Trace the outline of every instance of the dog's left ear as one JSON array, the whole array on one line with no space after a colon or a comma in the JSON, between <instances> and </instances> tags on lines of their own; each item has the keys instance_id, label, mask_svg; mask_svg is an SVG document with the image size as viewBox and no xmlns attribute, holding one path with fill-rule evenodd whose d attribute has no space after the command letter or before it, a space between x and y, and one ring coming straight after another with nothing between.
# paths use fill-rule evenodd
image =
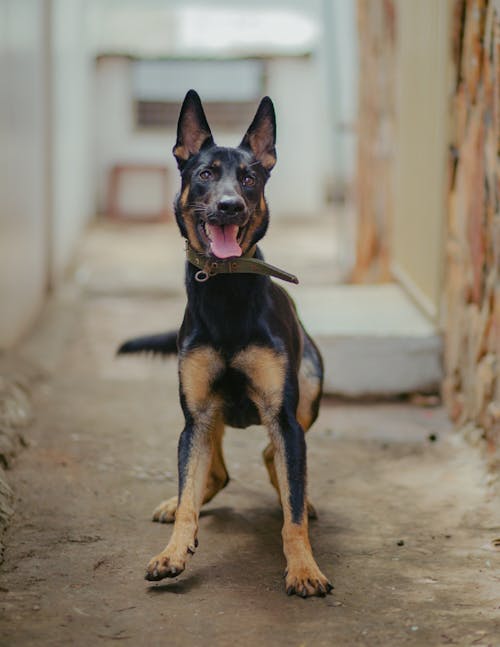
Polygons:
<instances>
[{"instance_id":1,"label":"dog's left ear","mask_svg":"<svg viewBox=\"0 0 500 647\"><path fill-rule=\"evenodd\" d=\"M276 152L275 148L276 134L276 123L274 107L270 97L264 97L261 101L255 116L242 141L239 147L248 149L252 152L254 156L267 171L271 171L276 162Z\"/></svg>"}]
</instances>

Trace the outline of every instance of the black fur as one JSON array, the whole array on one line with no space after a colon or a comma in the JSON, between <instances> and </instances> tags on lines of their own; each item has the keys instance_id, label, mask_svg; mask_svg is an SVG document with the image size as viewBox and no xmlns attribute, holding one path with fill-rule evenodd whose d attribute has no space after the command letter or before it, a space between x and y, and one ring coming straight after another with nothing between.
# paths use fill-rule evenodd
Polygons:
<instances>
[{"instance_id":1,"label":"black fur","mask_svg":"<svg viewBox=\"0 0 500 647\"><path fill-rule=\"evenodd\" d=\"M317 349L301 327L293 303L287 293L267 276L240 274L215 276L203 284L195 280L197 268L186 261L186 276L187 308L176 340L181 356L198 347L213 346L228 360L251 344L277 350L287 356L287 378L280 419L284 434L286 453L291 475L290 501L295 521L299 522L303 514L306 463L303 433L295 417L299 397L297 375L300 363L301 339L306 339L307 351L316 363L318 374L322 375L322 363ZM254 219L275 159L275 118L271 101L265 97L239 147L235 149L219 147L215 144L197 94L191 91L186 97L179 120L177 140L173 150L181 173L182 185L175 204L176 218L181 234L193 244L186 226L186 211L193 212L197 217L194 228L200 245L204 243L199 224L211 219L218 223L236 223L245 226ZM248 386L246 377L240 372L228 368L213 384L214 392L223 398L225 423L240 428L261 422L257 409L247 394ZM129 340L120 347L118 353L150 352L164 354L175 352L173 332ZM190 437L193 432L192 416L181 393L181 403L187 423L179 445L179 478L182 493L184 467L189 455ZM244 201L244 209L227 213L218 211L215 205L222 185L224 193ZM265 235L269 221L268 207L264 200L265 207L247 243L248 249ZM263 140L254 153L251 147L251 139L265 121ZM255 183L249 188L242 186L242 177L249 172ZM213 177L209 182L200 178L200 173L209 167ZM180 197L188 186L189 191L187 202L183 203ZM193 121L197 124L194 136L185 134L193 127ZM312 404L316 418L320 398ZM256 258L264 258L257 247ZM221 162L218 167L213 166L214 161ZM262 164L256 155L267 164Z\"/></svg>"},{"instance_id":2,"label":"black fur","mask_svg":"<svg viewBox=\"0 0 500 647\"><path fill-rule=\"evenodd\" d=\"M255 385L251 385L244 369L239 370L231 365L232 360L247 348L271 350L284 364L285 383L272 433L279 434L284 446L292 523L301 524L306 513L306 453L304 431L297 419L299 396L299 370L303 361L307 360L319 391L310 403L310 425L317 415L321 391L323 368L320 354L298 319L293 302L285 291L267 276L248 274L219 274L202 283L195 278L198 269L186 261L185 278L187 305L175 345L175 332L130 340L120 347L119 353L148 352L167 354L178 348L180 363L180 399L185 418L185 426L179 441L179 502L182 496L193 449L202 441L196 411L189 406L182 374L183 361L199 349L211 348L220 359L222 366L212 375L207 370L206 384L215 401L222 402L223 423L242 428L263 422L252 396ZM263 99L251 124L238 148L219 147L215 144L197 94L191 90L186 96L179 119L176 145L173 150L181 175L181 190L175 201L175 214L181 234L197 252L209 260L213 254L212 239L207 234L207 227L218 227L222 232L226 226L238 227L238 244L244 254L265 235L269 221L269 212L264 196L264 188L276 160L275 143L276 128L273 105L269 98ZM153 579L169 576L168 572L159 576L156 567L146 577ZM262 259L262 254L257 246L255 257Z\"/></svg>"},{"instance_id":3,"label":"black fur","mask_svg":"<svg viewBox=\"0 0 500 647\"><path fill-rule=\"evenodd\" d=\"M134 338L123 343L117 350L117 354L151 353L165 356L177 353L177 331L163 333Z\"/></svg>"}]
</instances>

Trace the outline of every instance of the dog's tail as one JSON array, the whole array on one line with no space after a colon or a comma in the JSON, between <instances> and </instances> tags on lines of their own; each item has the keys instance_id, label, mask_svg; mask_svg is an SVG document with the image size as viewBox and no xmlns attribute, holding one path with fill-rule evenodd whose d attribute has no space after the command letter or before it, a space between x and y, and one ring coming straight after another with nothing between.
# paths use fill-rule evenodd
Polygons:
<instances>
[{"instance_id":1,"label":"dog's tail","mask_svg":"<svg viewBox=\"0 0 500 647\"><path fill-rule=\"evenodd\" d=\"M150 353L165 356L172 354L177 354L177 331L157 334L138 337L126 341L117 349L117 354Z\"/></svg>"}]
</instances>

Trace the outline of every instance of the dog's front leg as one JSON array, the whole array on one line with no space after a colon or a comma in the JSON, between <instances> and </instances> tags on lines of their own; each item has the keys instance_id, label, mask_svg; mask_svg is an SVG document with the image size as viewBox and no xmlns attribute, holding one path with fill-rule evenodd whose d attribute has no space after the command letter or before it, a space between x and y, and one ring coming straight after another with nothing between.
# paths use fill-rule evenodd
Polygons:
<instances>
[{"instance_id":1,"label":"dog's front leg","mask_svg":"<svg viewBox=\"0 0 500 647\"><path fill-rule=\"evenodd\" d=\"M275 448L275 462L284 517L284 523L282 532L284 553L286 558L285 584L286 592L290 595L295 594L305 597L316 595L322 596L331 591L333 587L319 568L313 556L308 535L308 521L306 491L306 450L304 432L293 414L283 409L279 416L269 427L271 438Z\"/></svg>"},{"instance_id":2,"label":"dog's front leg","mask_svg":"<svg viewBox=\"0 0 500 647\"><path fill-rule=\"evenodd\" d=\"M174 526L170 540L164 550L150 560L146 573L146 580L158 580L168 577L174 577L184 571L188 557L194 553L198 544L197 537L199 512L203 501L211 458L211 428L188 423L180 436L178 449L179 459L179 497Z\"/></svg>"},{"instance_id":3,"label":"dog's front leg","mask_svg":"<svg viewBox=\"0 0 500 647\"><path fill-rule=\"evenodd\" d=\"M221 360L213 350L208 348L198 348L185 353L180 360L179 369L181 392L181 403L185 418L185 427L179 439L178 451L179 493L174 526L171 538L165 549L150 560L146 573L146 580L158 580L179 575L185 568L188 557L194 553L197 545L198 517L207 487L207 480L217 431L221 425L220 405L212 390L212 384L221 369Z\"/></svg>"},{"instance_id":4,"label":"dog's front leg","mask_svg":"<svg viewBox=\"0 0 500 647\"><path fill-rule=\"evenodd\" d=\"M249 381L249 394L259 411L262 422L268 429L274 448L274 461L284 516L284 524L282 532L284 551L287 562L286 579L286 590L289 595L295 593L304 597L315 595L325 595L333 588L316 563L312 554L308 536L308 521L306 491L306 451L304 431L298 422L296 416L298 397L298 384L288 370L287 356L274 348L252 346L238 354L232 361L232 365L246 375Z\"/></svg>"}]
</instances>

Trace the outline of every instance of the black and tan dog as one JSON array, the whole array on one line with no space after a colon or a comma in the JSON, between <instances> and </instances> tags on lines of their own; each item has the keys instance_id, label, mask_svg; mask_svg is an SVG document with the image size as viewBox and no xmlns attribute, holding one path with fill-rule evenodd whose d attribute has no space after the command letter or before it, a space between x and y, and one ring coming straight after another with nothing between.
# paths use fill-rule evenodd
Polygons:
<instances>
[{"instance_id":1,"label":"black and tan dog","mask_svg":"<svg viewBox=\"0 0 500 647\"><path fill-rule=\"evenodd\" d=\"M294 305L285 291L270 279L270 275L296 282L296 278L264 262L257 244L267 230L269 215L263 189L276 161L274 107L268 96L262 100L253 121L238 148L221 148L214 143L198 94L191 90L186 96L179 116L177 141L173 151L181 174L182 184L175 206L176 220L187 245L186 279L187 305L180 332L134 339L121 346L120 353L148 351L179 354L180 400L186 423L178 445L179 496L162 502L154 512L154 521L176 522L168 546L149 562L145 578L152 581L181 574L197 547L198 518L201 506L212 499L230 481L221 449L225 424L243 429L253 424L265 424L271 441L263 453L270 480L280 495L284 517L282 536L286 563L286 592L302 596L325 595L333 588L314 560L308 536L308 517L315 513L306 496L306 448L304 434L317 417L322 388L323 368L320 353L298 319Z\"/></svg>"}]
</instances>

